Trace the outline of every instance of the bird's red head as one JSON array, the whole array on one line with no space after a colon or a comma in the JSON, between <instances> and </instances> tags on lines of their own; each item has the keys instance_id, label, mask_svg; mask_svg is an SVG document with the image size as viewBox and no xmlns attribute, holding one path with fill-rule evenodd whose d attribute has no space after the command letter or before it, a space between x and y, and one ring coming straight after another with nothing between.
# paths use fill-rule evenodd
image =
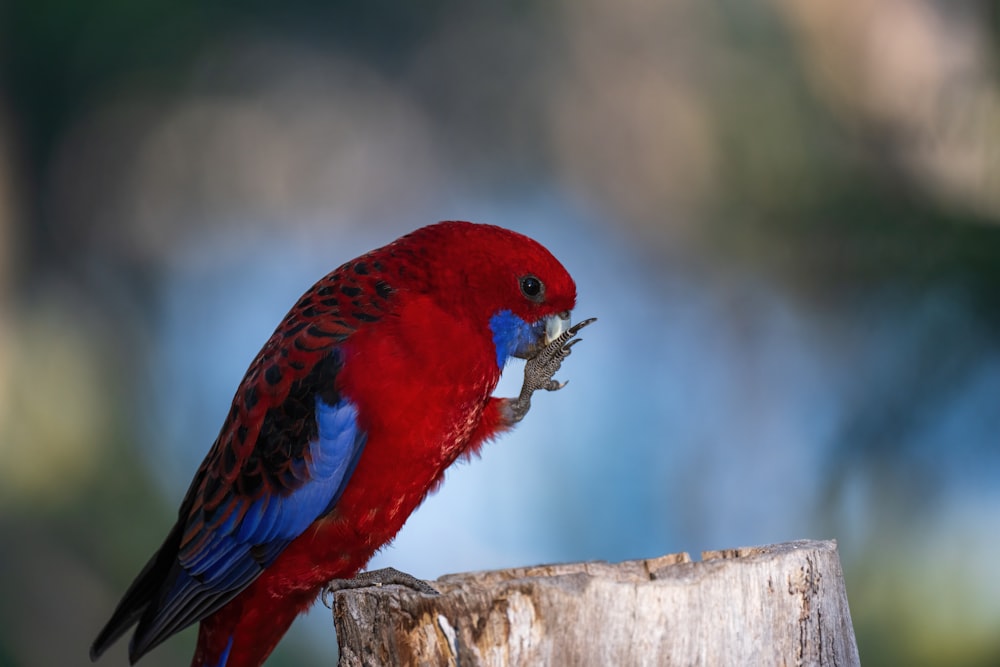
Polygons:
<instances>
[{"instance_id":1,"label":"bird's red head","mask_svg":"<svg viewBox=\"0 0 1000 667\"><path fill-rule=\"evenodd\" d=\"M418 249L417 261L427 272L423 278L429 293L447 296L459 290L470 296L459 301L449 302L449 307L464 309L468 317L492 329L500 364L509 356L527 357L566 328L576 300L576 286L568 271L545 247L527 236L497 226L459 221L446 221L418 229L390 246L401 250Z\"/></svg>"}]
</instances>

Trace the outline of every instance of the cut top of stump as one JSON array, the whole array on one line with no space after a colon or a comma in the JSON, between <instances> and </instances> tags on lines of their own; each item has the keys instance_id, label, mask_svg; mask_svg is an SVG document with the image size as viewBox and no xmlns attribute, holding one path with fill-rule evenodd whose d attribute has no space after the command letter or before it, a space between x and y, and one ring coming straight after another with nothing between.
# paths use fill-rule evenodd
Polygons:
<instances>
[{"instance_id":1,"label":"cut top of stump","mask_svg":"<svg viewBox=\"0 0 1000 667\"><path fill-rule=\"evenodd\" d=\"M428 596L397 587L348 591L335 595L334 614L343 667L362 665L432 665L491 666L532 665L859 665L859 659L835 541L798 541L774 545L704 552L700 562L692 562L686 553L612 564L600 561L527 567L441 576L434 584L442 595Z\"/></svg>"}]
</instances>

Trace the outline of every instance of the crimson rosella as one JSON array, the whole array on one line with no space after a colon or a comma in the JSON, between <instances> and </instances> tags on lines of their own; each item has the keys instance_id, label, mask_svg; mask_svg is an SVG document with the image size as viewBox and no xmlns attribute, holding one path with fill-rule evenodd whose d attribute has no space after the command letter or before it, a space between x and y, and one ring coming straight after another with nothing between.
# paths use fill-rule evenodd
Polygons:
<instances>
[{"instance_id":1,"label":"crimson rosella","mask_svg":"<svg viewBox=\"0 0 1000 667\"><path fill-rule=\"evenodd\" d=\"M250 365L219 434L182 501L175 526L129 588L90 650L94 660L135 624L128 655L133 663L168 637L194 623L201 622L192 667L252 667L261 666L297 615L307 609L330 581L354 578L377 550L391 541L416 507L440 483L447 467L526 416L535 389L555 390L563 386L553 378L587 321L568 326L577 291L569 273L544 247L523 235L495 226L454 221L424 227L341 266L312 286L290 311ZM526 358L523 387L517 399L491 396L509 357Z\"/></svg>"}]
</instances>

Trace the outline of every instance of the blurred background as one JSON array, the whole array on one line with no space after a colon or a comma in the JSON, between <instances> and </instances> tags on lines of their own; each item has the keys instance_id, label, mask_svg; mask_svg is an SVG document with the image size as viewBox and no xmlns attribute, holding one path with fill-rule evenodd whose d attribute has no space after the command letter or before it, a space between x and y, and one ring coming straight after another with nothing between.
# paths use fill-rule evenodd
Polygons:
<instances>
[{"instance_id":1,"label":"blurred background","mask_svg":"<svg viewBox=\"0 0 1000 667\"><path fill-rule=\"evenodd\" d=\"M571 384L557 395L542 396L518 431L485 448L481 459L457 467L373 565L391 564L420 576L556 561L621 560L807 538L838 539L862 659L866 665L1000 665L1000 142L1000 3L970 0L629 0L284 2L6 0L0 11L0 666L87 665L87 647L128 584L165 535L192 474L212 442L247 364L300 293L336 265L426 223L457 218L500 224L537 237L563 261L579 282L578 317L599 316L560 375ZM281 644L268 665L332 665L335 643L328 611L319 605ZM189 630L143 659L146 666L188 664L195 636ZM520 367L510 368L499 393L516 393ZM99 664L126 665L124 641Z\"/></svg>"}]
</instances>

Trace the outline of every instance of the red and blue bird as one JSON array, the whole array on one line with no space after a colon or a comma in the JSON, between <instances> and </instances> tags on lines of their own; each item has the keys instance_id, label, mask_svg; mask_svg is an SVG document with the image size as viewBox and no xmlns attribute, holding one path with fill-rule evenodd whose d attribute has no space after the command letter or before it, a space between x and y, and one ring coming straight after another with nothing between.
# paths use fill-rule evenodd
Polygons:
<instances>
[{"instance_id":1,"label":"red and blue bird","mask_svg":"<svg viewBox=\"0 0 1000 667\"><path fill-rule=\"evenodd\" d=\"M553 378L588 320L569 326L577 289L569 273L547 249L526 236L495 226L455 221L426 226L337 268L310 288L293 307L252 362L237 391L218 437L184 495L175 525L127 591L90 650L94 661L134 625L128 653L132 663L179 630L201 622L192 667L260 667L288 628L331 581L355 578L376 551L392 540L412 512L442 481L445 470L459 457L477 452L484 442L517 424L529 410L533 391L564 386ZM511 399L491 396L510 357L527 358L521 395ZM361 583L378 579L364 572Z\"/></svg>"}]
</instances>

